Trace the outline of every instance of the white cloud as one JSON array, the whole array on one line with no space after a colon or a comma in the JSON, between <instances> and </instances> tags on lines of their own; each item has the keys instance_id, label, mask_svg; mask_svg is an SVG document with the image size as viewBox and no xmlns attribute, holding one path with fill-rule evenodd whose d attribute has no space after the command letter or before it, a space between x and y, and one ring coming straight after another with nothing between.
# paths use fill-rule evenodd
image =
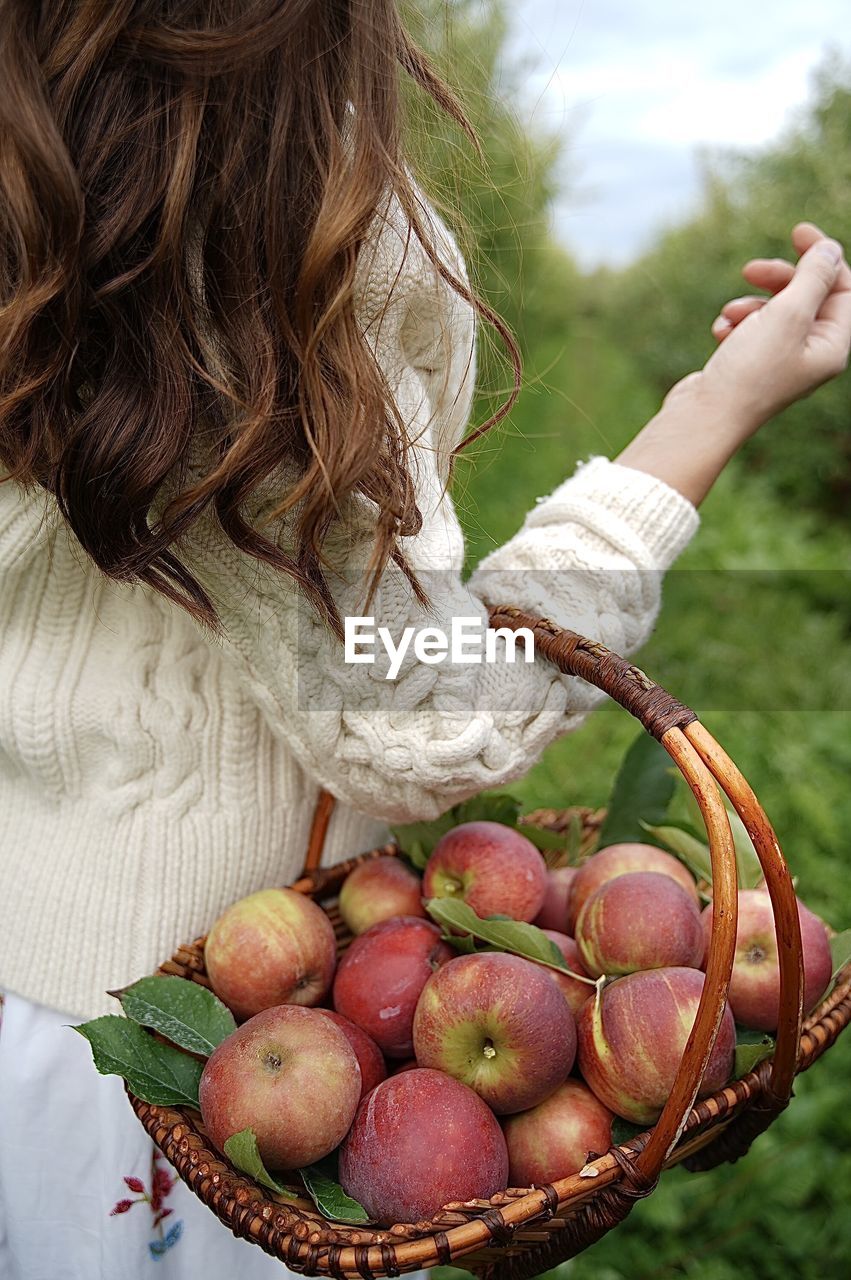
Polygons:
<instances>
[{"instance_id":1,"label":"white cloud","mask_svg":"<svg viewBox=\"0 0 851 1280\"><path fill-rule=\"evenodd\" d=\"M657 226L685 213L698 193L698 146L756 147L778 135L794 109L808 98L811 75L827 48L846 27L847 0L775 0L771 7L742 0L715 0L711 6L667 0L518 0L513 12L511 55L533 64L525 85L524 112L535 123L567 133L568 192L557 208L555 228L585 264L624 261L639 251Z\"/></svg>"}]
</instances>

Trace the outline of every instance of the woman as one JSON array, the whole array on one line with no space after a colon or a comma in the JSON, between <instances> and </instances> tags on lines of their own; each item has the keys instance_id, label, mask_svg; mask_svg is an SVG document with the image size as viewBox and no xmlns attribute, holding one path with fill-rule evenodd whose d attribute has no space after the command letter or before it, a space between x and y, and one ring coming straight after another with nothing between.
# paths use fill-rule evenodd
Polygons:
<instances>
[{"instance_id":1,"label":"woman","mask_svg":"<svg viewBox=\"0 0 851 1280\"><path fill-rule=\"evenodd\" d=\"M658 607L661 576L697 529L696 507L739 444L784 407L845 367L851 330L851 275L837 244L806 223L792 233L799 262L753 260L744 268L749 284L774 296L733 301L713 328L721 345L706 367L679 384L619 459L592 458L531 510L518 534L461 583L463 544L446 483L465 434L473 390L478 316L496 323L519 367L513 336L473 291L449 228L424 198L402 157L399 66L471 133L457 100L405 35L393 0L117 0L113 2L0 0L0 290L0 807L4 815L0 989L6 994L0 1045L0 1274L13 1280L280 1275L280 1265L229 1235L157 1156L114 1079L97 1077L85 1042L67 1026L118 1009L106 993L143 975L241 895L297 876L317 791L324 786L338 799L323 854L329 863L384 841L388 823L433 817L464 797L522 775L552 740L581 724L597 694L543 664L429 665L408 652L393 680L380 652L373 665L344 661L345 619L369 615L397 641L406 629L486 616L489 603L514 602L629 653L649 635Z\"/></svg>"}]
</instances>

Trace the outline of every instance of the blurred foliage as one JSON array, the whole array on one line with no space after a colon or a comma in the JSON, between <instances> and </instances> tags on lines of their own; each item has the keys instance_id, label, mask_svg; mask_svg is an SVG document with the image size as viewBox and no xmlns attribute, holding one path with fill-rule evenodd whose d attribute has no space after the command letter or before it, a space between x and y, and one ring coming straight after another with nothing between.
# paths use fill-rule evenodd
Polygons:
<instances>
[{"instance_id":1,"label":"blurred foliage","mask_svg":"<svg viewBox=\"0 0 851 1280\"><path fill-rule=\"evenodd\" d=\"M724 301L745 291L739 268L750 256L790 256L788 235L795 220L812 219L851 246L851 70L833 55L820 68L809 105L778 144L755 153L707 159L703 210L683 226L671 228L634 267L584 278L550 234L550 206L563 166L564 139L529 134L512 107L522 69L504 62L505 6L501 0L427 0L407 8L411 29L459 93L483 143L483 163L458 128L412 94L411 127L415 169L458 233L477 287L515 330L524 358L524 390L512 414L459 459L453 496L465 529L469 565L514 533L537 496L550 492L581 460L599 452L613 458L652 414L673 382L704 363L714 347L708 327ZM770 814L806 901L839 929L851 926L851 904L844 880L851 825L851 601L847 521L851 470L851 377L831 383L769 425L728 468L701 509L701 530L665 582L663 607L654 635L637 659L647 671L693 707L745 772ZM742 1162L699 1176L674 1169L623 1225L565 1269L569 1280L737 1280L741 1276L770 1280L833 1280L851 1270L851 1116L847 1104L851 1036L848 1032L827 1059L797 1081L794 1103ZM609 703L581 731L553 744L524 778L506 787L528 806L604 803L621 756L636 733L632 719ZM483 325L484 355L473 422L482 422L506 396L510 383L505 363ZM465 1274L439 1268L439 1280Z\"/></svg>"}]
</instances>

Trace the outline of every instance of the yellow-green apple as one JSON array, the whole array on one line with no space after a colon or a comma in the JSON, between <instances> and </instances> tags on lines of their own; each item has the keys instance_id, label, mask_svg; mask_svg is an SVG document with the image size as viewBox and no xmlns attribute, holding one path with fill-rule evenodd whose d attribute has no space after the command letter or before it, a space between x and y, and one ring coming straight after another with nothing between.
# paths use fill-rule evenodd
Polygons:
<instances>
[{"instance_id":1,"label":"yellow-green apple","mask_svg":"<svg viewBox=\"0 0 851 1280\"><path fill-rule=\"evenodd\" d=\"M571 884L579 868L573 867L560 867L548 871L543 905L532 923L545 930L549 929L564 933L567 925L567 902Z\"/></svg>"},{"instance_id":2,"label":"yellow-green apple","mask_svg":"<svg viewBox=\"0 0 851 1280\"><path fill-rule=\"evenodd\" d=\"M383 856L360 863L345 879L339 894L339 909L345 923L353 934L359 935L376 923L398 916L426 916L422 904L422 883L420 878L396 856Z\"/></svg>"},{"instance_id":3,"label":"yellow-green apple","mask_svg":"<svg viewBox=\"0 0 851 1280\"><path fill-rule=\"evenodd\" d=\"M642 843L619 843L601 849L581 865L571 883L568 900L567 933L575 936L576 922L581 909L588 897L604 883L620 875L636 872L655 872L672 877L689 893L696 905L700 902L694 878L683 863L662 849Z\"/></svg>"},{"instance_id":4,"label":"yellow-green apple","mask_svg":"<svg viewBox=\"0 0 851 1280\"><path fill-rule=\"evenodd\" d=\"M502 913L518 921L531 922L543 906L547 882L547 869L543 858L535 846L515 829L490 821L474 821L457 826L445 834L437 843L426 866L423 883L424 898L452 897L464 900L481 918Z\"/></svg>"},{"instance_id":5,"label":"yellow-green apple","mask_svg":"<svg viewBox=\"0 0 851 1280\"><path fill-rule=\"evenodd\" d=\"M594 994L594 985L553 969L545 968L545 970L560 988L574 1015L578 1014L580 1008L588 998ZM545 929L542 931L556 944L569 968L580 976L589 977L581 959L576 941L572 938L555 930Z\"/></svg>"},{"instance_id":6,"label":"yellow-green apple","mask_svg":"<svg viewBox=\"0 0 851 1280\"><path fill-rule=\"evenodd\" d=\"M214 991L232 1011L237 1019L246 1019L265 1009L285 1003L312 1006L321 1002L330 989L336 962L336 942L333 928L327 914L306 895L284 888L269 888L254 893L234 903L213 925L206 940L204 954L207 972Z\"/></svg>"},{"instance_id":7,"label":"yellow-green apple","mask_svg":"<svg viewBox=\"0 0 851 1280\"><path fill-rule=\"evenodd\" d=\"M778 1026L780 991L780 971L774 919L770 898L766 890L743 890L738 893L738 917L735 958L728 999L736 1021L745 1028L774 1032ZM798 900L798 914L801 931L804 969L804 1014L809 1013L816 1005L828 987L832 973L831 955L827 931L823 921ZM702 914L707 949L712 930L711 905Z\"/></svg>"},{"instance_id":8,"label":"yellow-green apple","mask_svg":"<svg viewBox=\"0 0 851 1280\"><path fill-rule=\"evenodd\" d=\"M605 882L585 900L576 922L576 943L586 970L593 977L622 975L641 970L668 967L700 968L705 948L700 912L691 894L670 876L654 872L631 872Z\"/></svg>"},{"instance_id":9,"label":"yellow-green apple","mask_svg":"<svg viewBox=\"0 0 851 1280\"><path fill-rule=\"evenodd\" d=\"M339 1154L339 1180L345 1191L362 1205L373 1220L383 1224L412 1223L431 1218L446 1204L474 1199L487 1199L506 1188L508 1177L508 1153L498 1120L476 1093L448 1075L435 1070L413 1069L390 1077L364 1098Z\"/></svg>"},{"instance_id":10,"label":"yellow-green apple","mask_svg":"<svg viewBox=\"0 0 851 1280\"><path fill-rule=\"evenodd\" d=\"M593 1158L608 1151L612 1143L612 1114L582 1082L569 1078L538 1106L506 1119L503 1125L509 1156L509 1185L519 1187L550 1183L579 1171Z\"/></svg>"},{"instance_id":11,"label":"yellow-green apple","mask_svg":"<svg viewBox=\"0 0 851 1280\"><path fill-rule=\"evenodd\" d=\"M334 984L333 999L336 1010L365 1030L388 1058L405 1059L413 1054L412 1027L415 1007L426 982L440 965L456 954L441 939L440 929L429 921L412 917L398 917L375 925L355 939L341 959Z\"/></svg>"},{"instance_id":12,"label":"yellow-green apple","mask_svg":"<svg viewBox=\"0 0 851 1280\"><path fill-rule=\"evenodd\" d=\"M551 1093L570 1073L576 1055L575 1019L564 996L543 967L516 956L495 951L456 957L436 971L425 985L416 1010L413 1027L414 1052L420 1066L442 1070L475 1090L497 1114L510 1114L534 1106Z\"/></svg>"},{"instance_id":13,"label":"yellow-green apple","mask_svg":"<svg viewBox=\"0 0 851 1280\"><path fill-rule=\"evenodd\" d=\"M318 1010L292 1005L283 1005L265 1010L249 1019L217 1046L205 1064L199 1087L200 1108L206 1131L215 1147L223 1153L226 1140L247 1128L254 1130L261 1159L271 1169L297 1169L315 1162L338 1146L351 1126L361 1094L361 1073L355 1053L343 1032Z\"/></svg>"},{"instance_id":14,"label":"yellow-green apple","mask_svg":"<svg viewBox=\"0 0 851 1280\"><path fill-rule=\"evenodd\" d=\"M586 1083L603 1103L616 1114L637 1124L651 1124L658 1118L669 1095L694 1021L704 982L704 974L693 968L676 967L638 972L616 979L583 1006L577 1019L579 1068ZM736 1037L733 1015L726 1005L718 1036L698 1096L705 1096L724 1086L732 1072Z\"/></svg>"},{"instance_id":15,"label":"yellow-green apple","mask_svg":"<svg viewBox=\"0 0 851 1280\"><path fill-rule=\"evenodd\" d=\"M354 1051L361 1071L361 1097L386 1078L387 1072L385 1061L382 1053L375 1041L360 1027L349 1019L334 1011L323 1008L316 1010L340 1028Z\"/></svg>"}]
</instances>

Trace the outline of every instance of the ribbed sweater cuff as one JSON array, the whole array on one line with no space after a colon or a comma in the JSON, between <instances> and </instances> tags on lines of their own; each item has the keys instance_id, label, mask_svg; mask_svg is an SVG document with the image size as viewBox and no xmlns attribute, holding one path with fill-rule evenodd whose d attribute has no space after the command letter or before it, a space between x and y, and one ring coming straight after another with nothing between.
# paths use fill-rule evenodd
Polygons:
<instances>
[{"instance_id":1,"label":"ribbed sweater cuff","mask_svg":"<svg viewBox=\"0 0 851 1280\"><path fill-rule=\"evenodd\" d=\"M563 482L549 495L540 499L526 519L526 527L565 522L575 519L631 556L640 568L666 570L693 538L700 522L698 512L691 502L665 482L644 472L618 464L602 456L595 456L586 462L580 462L574 475Z\"/></svg>"}]
</instances>

